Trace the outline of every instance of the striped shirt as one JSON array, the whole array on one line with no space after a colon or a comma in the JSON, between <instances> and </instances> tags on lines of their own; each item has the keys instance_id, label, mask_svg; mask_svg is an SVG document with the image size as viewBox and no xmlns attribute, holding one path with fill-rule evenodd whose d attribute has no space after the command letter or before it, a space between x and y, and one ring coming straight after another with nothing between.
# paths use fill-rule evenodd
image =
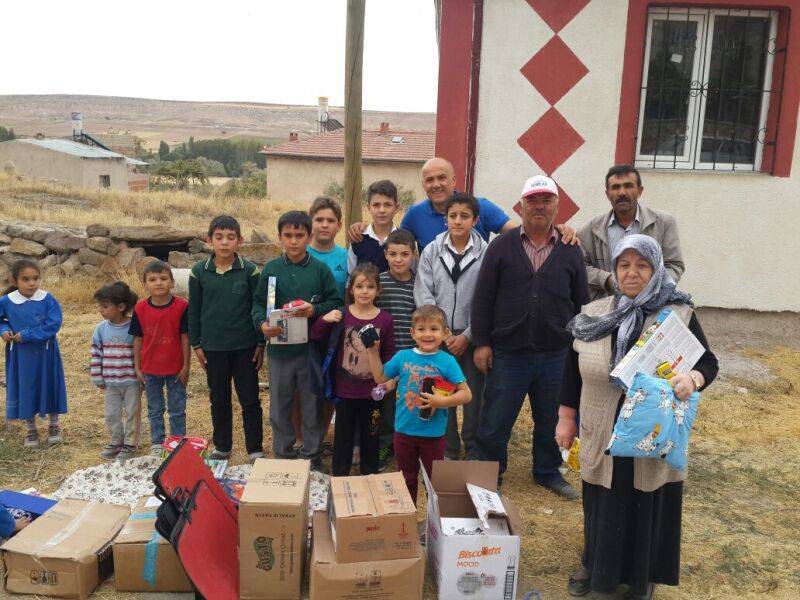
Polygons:
<instances>
[{"instance_id":1,"label":"striped shirt","mask_svg":"<svg viewBox=\"0 0 800 600\"><path fill-rule=\"evenodd\" d=\"M609 249L610 255L613 255L615 248L620 241L629 235L637 234L641 233L641 227L640 210L638 206L634 221L626 227L623 227L617 220L612 210L608 224L607 235L607 244Z\"/></svg>"},{"instance_id":2,"label":"striped shirt","mask_svg":"<svg viewBox=\"0 0 800 600\"><path fill-rule=\"evenodd\" d=\"M387 311L392 316L394 323L394 333L396 349L399 350L417 346L411 337L412 315L416 308L414 297L414 273L408 281L398 281L387 271L380 274L379 280L381 291L375 302L377 307Z\"/></svg>"},{"instance_id":3,"label":"striped shirt","mask_svg":"<svg viewBox=\"0 0 800 600\"><path fill-rule=\"evenodd\" d=\"M524 249L530 261L534 271L538 271L547 259L552 251L558 239L558 235L553 227L551 227L549 237L544 245L537 247L531 240L525 232L524 226L520 226L520 230Z\"/></svg>"},{"instance_id":4,"label":"striped shirt","mask_svg":"<svg viewBox=\"0 0 800 600\"><path fill-rule=\"evenodd\" d=\"M106 320L97 325L93 334L91 348L91 364L90 369L92 384L99 386L105 386L118 387L131 385L137 383L134 364L133 337L129 332L130 322L129 320L119 324L113 324Z\"/></svg>"}]
</instances>

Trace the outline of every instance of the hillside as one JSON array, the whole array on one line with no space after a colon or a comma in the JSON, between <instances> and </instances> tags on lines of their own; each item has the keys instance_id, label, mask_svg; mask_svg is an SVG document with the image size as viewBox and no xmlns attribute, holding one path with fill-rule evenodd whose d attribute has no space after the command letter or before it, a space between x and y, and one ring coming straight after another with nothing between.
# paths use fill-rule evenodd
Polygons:
<instances>
[{"instance_id":1,"label":"hillside","mask_svg":"<svg viewBox=\"0 0 800 600\"><path fill-rule=\"evenodd\" d=\"M235 102L192 102L120 97L76 95L0 95L0 125L13 128L18 135L33 135L39 132L49 136L62 136L71 134L70 113L76 110L84 114L84 130L89 133L129 133L145 139L149 147L156 147L162 138L170 144L183 142L193 135L196 139L225 138L241 135L262 138L284 139L292 131L308 134L316 132L317 106ZM381 122L389 122L392 128L408 130L433 130L435 126L435 113L408 113L385 111L364 111L364 128L378 128ZM334 119L344 122L344 112L342 107L330 107L329 112Z\"/></svg>"}]
</instances>

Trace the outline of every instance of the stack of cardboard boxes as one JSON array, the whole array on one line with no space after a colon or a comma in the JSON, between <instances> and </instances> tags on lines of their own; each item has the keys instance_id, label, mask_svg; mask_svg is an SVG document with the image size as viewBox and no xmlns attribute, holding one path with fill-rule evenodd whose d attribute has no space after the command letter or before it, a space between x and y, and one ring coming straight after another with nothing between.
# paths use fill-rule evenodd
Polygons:
<instances>
[{"instance_id":1,"label":"stack of cardboard boxes","mask_svg":"<svg viewBox=\"0 0 800 600\"><path fill-rule=\"evenodd\" d=\"M311 600L331 600L345 598L349 600L401 600L421 598L425 569L424 556L419 545L416 520L416 509L400 472L376 475L331 478L328 511L315 513L313 519L313 542L309 591Z\"/></svg>"}]
</instances>

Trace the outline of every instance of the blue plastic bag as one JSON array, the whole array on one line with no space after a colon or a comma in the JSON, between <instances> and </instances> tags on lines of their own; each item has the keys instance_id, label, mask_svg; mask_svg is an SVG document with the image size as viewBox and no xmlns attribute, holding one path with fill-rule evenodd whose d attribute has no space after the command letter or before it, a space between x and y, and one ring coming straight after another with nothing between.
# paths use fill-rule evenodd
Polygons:
<instances>
[{"instance_id":1,"label":"blue plastic bag","mask_svg":"<svg viewBox=\"0 0 800 600\"><path fill-rule=\"evenodd\" d=\"M606 452L613 456L656 459L665 460L670 468L681 470L686 468L688 444L692 425L695 418L700 394L696 391L685 401L679 401L667 380L637 372L627 393L614 427Z\"/></svg>"}]
</instances>

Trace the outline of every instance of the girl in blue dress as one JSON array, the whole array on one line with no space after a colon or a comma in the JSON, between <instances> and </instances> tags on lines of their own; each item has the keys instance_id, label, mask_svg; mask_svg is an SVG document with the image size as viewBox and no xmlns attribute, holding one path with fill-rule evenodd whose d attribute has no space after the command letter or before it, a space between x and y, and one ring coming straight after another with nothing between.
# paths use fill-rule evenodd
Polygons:
<instances>
[{"instance_id":1,"label":"girl in blue dress","mask_svg":"<svg viewBox=\"0 0 800 600\"><path fill-rule=\"evenodd\" d=\"M6 343L6 419L21 419L27 422L27 433L24 445L28 448L38 448L39 436L36 426L36 414L49 418L47 442L54 445L63 441L58 416L67 412L66 388L62 361L56 335L62 325L62 313L60 305L53 296L39 288L41 270L36 262L22 258L11 267L11 285L0 299L0 335Z\"/></svg>"}]
</instances>

